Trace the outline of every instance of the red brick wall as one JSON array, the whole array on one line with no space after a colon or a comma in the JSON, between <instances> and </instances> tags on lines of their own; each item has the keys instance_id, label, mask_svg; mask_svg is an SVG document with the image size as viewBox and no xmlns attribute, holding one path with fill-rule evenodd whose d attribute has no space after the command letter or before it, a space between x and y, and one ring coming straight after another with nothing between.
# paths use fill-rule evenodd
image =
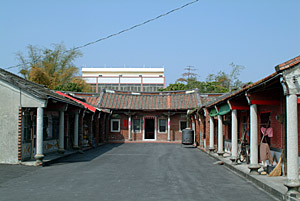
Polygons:
<instances>
[{"instance_id":1,"label":"red brick wall","mask_svg":"<svg viewBox=\"0 0 300 201\"><path fill-rule=\"evenodd\" d=\"M231 140L231 132L230 128L231 128L229 124L223 124L223 133L224 137L223 135L224 140Z\"/></svg>"},{"instance_id":2,"label":"red brick wall","mask_svg":"<svg viewBox=\"0 0 300 201\"><path fill-rule=\"evenodd\" d=\"M258 108L259 115L258 116L258 121L259 125L258 132L259 134L258 139L260 144L262 134L260 130L261 126L266 126L259 123L261 123L260 114L270 112L270 127L274 128L273 129L273 136L274 137L270 138L270 146L274 148L283 148L284 146L284 135L285 137L284 125L279 122L276 118L277 115L281 115L281 107L279 106L263 105L259 105Z\"/></svg>"},{"instance_id":3,"label":"red brick wall","mask_svg":"<svg viewBox=\"0 0 300 201\"><path fill-rule=\"evenodd\" d=\"M167 135L168 137L167 131L168 133L168 117L164 115L161 113L160 112L157 118L157 130L156 128L157 136L157 141L166 141L168 140ZM166 121L166 132L159 132L159 124L158 120L161 119L165 119ZM171 119L172 122L172 116L170 117ZM141 139L142 141L142 138Z\"/></svg>"},{"instance_id":4,"label":"red brick wall","mask_svg":"<svg viewBox=\"0 0 300 201\"><path fill-rule=\"evenodd\" d=\"M198 124L200 128L200 132L202 133L202 141L203 139L203 142L206 137L206 118L203 116L199 117L201 118L200 123L198 120ZM202 148L204 146L206 146L206 144L202 146L201 144Z\"/></svg>"},{"instance_id":5,"label":"red brick wall","mask_svg":"<svg viewBox=\"0 0 300 201\"><path fill-rule=\"evenodd\" d=\"M125 141L123 140L128 139L128 116L123 114L119 114L120 116L120 118L113 118L113 117L109 119L108 125L108 129L109 131L107 136L107 140L110 141L116 140L119 141ZM111 120L114 119L120 119L120 132L111 132ZM124 124L125 123L127 124Z\"/></svg>"},{"instance_id":6,"label":"red brick wall","mask_svg":"<svg viewBox=\"0 0 300 201\"><path fill-rule=\"evenodd\" d=\"M209 147L210 141L210 118L209 113L207 109L205 109L206 116L205 119L205 125L206 123L205 130L205 135L206 143L206 147Z\"/></svg>"},{"instance_id":7,"label":"red brick wall","mask_svg":"<svg viewBox=\"0 0 300 201\"><path fill-rule=\"evenodd\" d=\"M207 147L209 147L210 143L210 134L211 136L210 129L210 116L208 115L205 118L205 125L206 123L205 130L206 146ZM217 117L214 117L214 145L216 146L218 143L217 130L218 132L218 122ZM206 114L210 114L209 113L207 110L206 113Z\"/></svg>"},{"instance_id":8,"label":"red brick wall","mask_svg":"<svg viewBox=\"0 0 300 201\"><path fill-rule=\"evenodd\" d=\"M123 141L128 140L128 116L120 113L120 132L111 132L111 119L115 119L113 118L109 119L107 127L108 127L107 131L107 140L110 141ZM168 118L167 116L163 114L165 112L161 112L157 111L155 112L137 112L133 115L131 119L138 118L142 121L144 116L156 116L156 140L159 141L167 141L167 128L166 126L166 132L160 133L158 127L158 119L166 119L166 122ZM171 141L181 141L182 136L180 131L179 130L179 120L186 120L186 116L185 113L183 118L180 114L174 114L176 115L171 115L170 133ZM131 132L133 142L134 141L139 141L143 140L143 122L141 122L141 132ZM132 127L133 126L131 122L131 129ZM191 127L191 124L189 124L189 127ZM167 123L167 127L168 126L168 121Z\"/></svg>"},{"instance_id":9,"label":"red brick wall","mask_svg":"<svg viewBox=\"0 0 300 201\"><path fill-rule=\"evenodd\" d=\"M194 122L195 128L194 132L195 136L195 142L198 147L200 144L200 128L201 130L200 126L199 117L195 116L195 114L194 114L190 116L190 123L189 127L192 128L192 125Z\"/></svg>"},{"instance_id":10,"label":"red brick wall","mask_svg":"<svg viewBox=\"0 0 300 201\"><path fill-rule=\"evenodd\" d=\"M194 116L191 116L191 118L195 123L195 136L196 134L195 140L198 147L200 144L200 131L202 134L202 140L204 141L205 138L205 145L200 146L203 147L203 146L208 147L209 145L209 117L204 117L202 113L202 117L200 114L198 117L196 115L196 120ZM200 121L199 119L200 117Z\"/></svg>"},{"instance_id":11,"label":"red brick wall","mask_svg":"<svg viewBox=\"0 0 300 201\"><path fill-rule=\"evenodd\" d=\"M199 117L198 119L196 115L196 120L194 116L195 128L195 132L196 138L195 136L196 145L199 146L200 144L200 126Z\"/></svg>"},{"instance_id":12,"label":"red brick wall","mask_svg":"<svg viewBox=\"0 0 300 201\"><path fill-rule=\"evenodd\" d=\"M185 120L187 119L183 117L182 118L180 114L176 114L172 116L171 117L171 132L170 130L171 136L171 141L181 141L182 139L182 134L180 130L179 132L179 120ZM188 127L192 128L191 127L191 124L189 123Z\"/></svg>"}]
</instances>

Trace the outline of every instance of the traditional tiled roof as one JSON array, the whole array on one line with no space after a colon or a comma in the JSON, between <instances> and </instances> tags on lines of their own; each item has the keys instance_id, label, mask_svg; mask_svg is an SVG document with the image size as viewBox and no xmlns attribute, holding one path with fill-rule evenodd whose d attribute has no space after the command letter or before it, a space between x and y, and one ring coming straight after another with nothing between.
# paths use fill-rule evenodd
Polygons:
<instances>
[{"instance_id":1,"label":"traditional tiled roof","mask_svg":"<svg viewBox=\"0 0 300 201\"><path fill-rule=\"evenodd\" d=\"M240 94L243 93L248 90L255 87L259 86L259 85L277 77L277 76L281 74L279 74L276 72L274 72L274 73L258 81L243 88L239 90L226 94L225 94L222 96L221 96L215 100L207 103L203 106L209 108L209 107L213 107L212 106L222 102Z\"/></svg>"},{"instance_id":2,"label":"traditional tiled roof","mask_svg":"<svg viewBox=\"0 0 300 201\"><path fill-rule=\"evenodd\" d=\"M56 93L63 96L76 102L82 105L86 108L93 112L94 112L98 109L88 104L73 97L62 92L58 91L56 91Z\"/></svg>"},{"instance_id":3,"label":"traditional tiled roof","mask_svg":"<svg viewBox=\"0 0 300 201\"><path fill-rule=\"evenodd\" d=\"M291 67L296 65L296 64L300 63L300 56L298 56L294 58L283 63L276 66L275 65L275 70L278 72L285 70Z\"/></svg>"},{"instance_id":4,"label":"traditional tiled roof","mask_svg":"<svg viewBox=\"0 0 300 201\"><path fill-rule=\"evenodd\" d=\"M99 94L95 94L93 95L89 94L87 95L83 93L73 93L72 91L71 95L73 95L78 98L84 99L85 101L86 102L91 105L95 107L97 107L97 106L99 102L99 98L100 98Z\"/></svg>"},{"instance_id":5,"label":"traditional tiled roof","mask_svg":"<svg viewBox=\"0 0 300 201\"><path fill-rule=\"evenodd\" d=\"M224 96L224 93L206 93L204 94L200 94L201 99L202 103L202 106L208 104L210 102L216 101L217 100Z\"/></svg>"},{"instance_id":6,"label":"traditional tiled roof","mask_svg":"<svg viewBox=\"0 0 300 201\"><path fill-rule=\"evenodd\" d=\"M209 102L204 106L206 107L210 107L217 104L229 99L250 89L256 87L277 77L280 76L280 72L292 67L300 63L300 56L298 56L290 60L276 66L275 67L276 72L275 72L268 76L260 80L241 89L226 95L223 97L219 97L217 100Z\"/></svg>"},{"instance_id":7,"label":"traditional tiled roof","mask_svg":"<svg viewBox=\"0 0 300 201\"><path fill-rule=\"evenodd\" d=\"M106 113L110 113L110 110L108 109L101 109L97 106L100 98L99 93L95 93L81 92L68 92L67 95L71 97L76 99L84 104L88 104L88 105L93 107L102 112Z\"/></svg>"},{"instance_id":8,"label":"traditional tiled roof","mask_svg":"<svg viewBox=\"0 0 300 201\"><path fill-rule=\"evenodd\" d=\"M258 81L243 88L238 90L231 93L228 93L216 98L217 99L208 101L201 106L198 110L204 107L209 108L215 105L219 104L232 98L241 94L245 93L246 91L259 86L264 83L272 80L279 77L280 76L280 72L292 67L300 63L300 56L298 56L288 61L283 63L276 66L275 67L276 72L275 72L268 76Z\"/></svg>"},{"instance_id":9,"label":"traditional tiled roof","mask_svg":"<svg viewBox=\"0 0 300 201\"><path fill-rule=\"evenodd\" d=\"M2 80L25 91L34 97L44 100L46 100L50 98L59 101L74 105L79 107L83 107L81 105L74 101L60 95L42 85L34 83L21 77L0 68L0 80Z\"/></svg>"},{"instance_id":10,"label":"traditional tiled roof","mask_svg":"<svg viewBox=\"0 0 300 201\"><path fill-rule=\"evenodd\" d=\"M85 98L88 103L92 105L97 106L98 102L99 104L99 98L101 97L98 96L96 97L87 97Z\"/></svg>"},{"instance_id":11,"label":"traditional tiled roof","mask_svg":"<svg viewBox=\"0 0 300 201\"><path fill-rule=\"evenodd\" d=\"M209 107L216 104L217 103L221 102L225 100L231 96L234 92L230 93L225 93L221 96L217 97L216 98L209 101L204 104L203 107Z\"/></svg>"},{"instance_id":12,"label":"traditional tiled roof","mask_svg":"<svg viewBox=\"0 0 300 201\"><path fill-rule=\"evenodd\" d=\"M200 95L198 90L185 91L161 92L143 92L139 93L119 91L104 90L101 94L99 103L98 107L102 108L111 109L141 110L183 110L192 109L200 106L201 104Z\"/></svg>"},{"instance_id":13,"label":"traditional tiled roof","mask_svg":"<svg viewBox=\"0 0 300 201\"><path fill-rule=\"evenodd\" d=\"M68 94L75 98L80 99L84 102L86 102L91 105L95 107L97 107L97 106L99 102L99 97L100 99L99 95L101 94L97 93L83 92L68 92Z\"/></svg>"}]
</instances>

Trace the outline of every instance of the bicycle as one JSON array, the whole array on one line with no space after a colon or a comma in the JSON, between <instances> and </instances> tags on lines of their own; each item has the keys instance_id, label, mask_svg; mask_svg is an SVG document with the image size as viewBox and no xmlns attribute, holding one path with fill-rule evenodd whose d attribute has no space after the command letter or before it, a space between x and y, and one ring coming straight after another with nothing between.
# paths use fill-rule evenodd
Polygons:
<instances>
[{"instance_id":1,"label":"bicycle","mask_svg":"<svg viewBox=\"0 0 300 201\"><path fill-rule=\"evenodd\" d=\"M248 165L250 162L250 147L246 137L247 130L244 130L243 133L242 138L238 141L240 141L240 147L239 145L238 155L235 161L235 163L241 162L240 163L246 162Z\"/></svg>"}]
</instances>

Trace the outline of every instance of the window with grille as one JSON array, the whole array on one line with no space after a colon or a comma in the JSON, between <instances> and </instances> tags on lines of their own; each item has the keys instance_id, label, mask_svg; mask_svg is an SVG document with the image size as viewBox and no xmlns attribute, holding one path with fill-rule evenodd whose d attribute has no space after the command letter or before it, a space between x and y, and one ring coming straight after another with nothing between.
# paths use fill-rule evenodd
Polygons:
<instances>
[{"instance_id":1,"label":"window with grille","mask_svg":"<svg viewBox=\"0 0 300 201\"><path fill-rule=\"evenodd\" d=\"M164 133L167 131L167 120L165 119L159 119L159 132Z\"/></svg>"},{"instance_id":2,"label":"window with grille","mask_svg":"<svg viewBox=\"0 0 300 201\"><path fill-rule=\"evenodd\" d=\"M111 132L120 132L120 119L111 119Z\"/></svg>"},{"instance_id":3,"label":"window with grille","mask_svg":"<svg viewBox=\"0 0 300 201\"><path fill-rule=\"evenodd\" d=\"M132 129L133 131L134 132L141 132L141 123L140 119L133 119L133 123L132 121L133 125Z\"/></svg>"}]
</instances>

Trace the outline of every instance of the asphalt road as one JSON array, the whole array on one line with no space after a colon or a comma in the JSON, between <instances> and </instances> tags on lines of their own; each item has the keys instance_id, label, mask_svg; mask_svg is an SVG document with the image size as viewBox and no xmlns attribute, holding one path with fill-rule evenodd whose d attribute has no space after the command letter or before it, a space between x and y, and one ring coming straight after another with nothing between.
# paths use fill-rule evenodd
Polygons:
<instances>
[{"instance_id":1,"label":"asphalt road","mask_svg":"<svg viewBox=\"0 0 300 201\"><path fill-rule=\"evenodd\" d=\"M0 200L6 201L11 200L69 200L130 201L176 201L211 200L222 201L226 200L235 201L259 200L266 201L274 199L251 183L238 176L223 166L213 164L214 160L204 153L195 148L183 147L179 144L144 144L108 144L96 149L90 150L82 154L73 155L47 167L29 167L14 165L0 165Z\"/></svg>"}]
</instances>

